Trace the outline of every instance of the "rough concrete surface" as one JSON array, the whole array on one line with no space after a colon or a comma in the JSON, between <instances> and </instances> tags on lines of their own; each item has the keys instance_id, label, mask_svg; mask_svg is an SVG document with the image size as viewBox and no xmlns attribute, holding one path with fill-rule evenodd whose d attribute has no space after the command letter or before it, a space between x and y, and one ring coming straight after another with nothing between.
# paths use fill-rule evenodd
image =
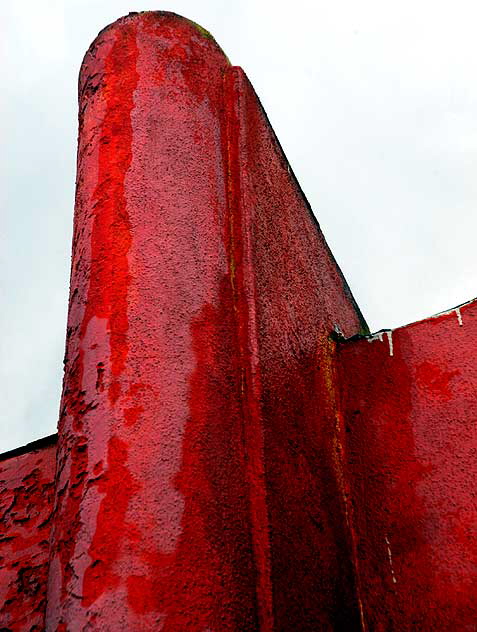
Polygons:
<instances>
[{"instance_id":1,"label":"rough concrete surface","mask_svg":"<svg viewBox=\"0 0 477 632\"><path fill-rule=\"evenodd\" d=\"M5 631L10 630L17 632L39 632L44 629L46 597L46 583L48 571L49 541L53 504L56 445L50 441L41 446L39 441L29 452L17 454L13 452L0 459L0 629Z\"/></svg>"},{"instance_id":2,"label":"rough concrete surface","mask_svg":"<svg viewBox=\"0 0 477 632\"><path fill-rule=\"evenodd\" d=\"M338 362L342 392L341 409L352 511L350 518L355 536L357 575L366 625L369 630L474 630L477 622L477 515L476 492L477 468L477 366L473 352L473 341L477 339L477 302L472 302L447 313L363 340L339 345Z\"/></svg>"}]
</instances>

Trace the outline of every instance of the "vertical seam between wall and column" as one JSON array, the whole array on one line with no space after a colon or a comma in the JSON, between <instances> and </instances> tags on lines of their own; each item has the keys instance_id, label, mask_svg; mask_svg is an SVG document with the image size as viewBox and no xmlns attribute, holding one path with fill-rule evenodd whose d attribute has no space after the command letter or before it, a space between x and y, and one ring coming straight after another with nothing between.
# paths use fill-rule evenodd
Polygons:
<instances>
[{"instance_id":1,"label":"vertical seam between wall and column","mask_svg":"<svg viewBox=\"0 0 477 632\"><path fill-rule=\"evenodd\" d=\"M229 263L240 358L240 371L241 402L243 414L243 432L245 447L245 464L250 496L251 533L254 561L257 574L256 590L261 632L271 632L274 628L273 617L269 529L264 468L264 458L263 427L260 408L260 396L261 388L259 368L258 341L256 322L256 293L251 244L251 210L244 205L243 192L244 172L241 157L242 132L246 129L246 125L239 86L241 79L238 68L231 67L224 73L224 87L227 151L227 192L229 231Z\"/></svg>"},{"instance_id":2,"label":"vertical seam between wall and column","mask_svg":"<svg viewBox=\"0 0 477 632\"><path fill-rule=\"evenodd\" d=\"M360 579L356 534L353 517L354 512L351 500L351 493L345 463L346 444L343 438L345 437L344 420L341 403L341 391L339 379L339 372L337 363L338 357L338 347L336 341L330 336L328 340L329 353L324 356L329 358L328 373L329 371L331 405L334 418L333 445L333 464L335 471L336 480L342 501L351 550L352 569L354 576L354 581L359 610L361 632L369 632L365 619L363 605L361 597L362 593Z\"/></svg>"}]
</instances>

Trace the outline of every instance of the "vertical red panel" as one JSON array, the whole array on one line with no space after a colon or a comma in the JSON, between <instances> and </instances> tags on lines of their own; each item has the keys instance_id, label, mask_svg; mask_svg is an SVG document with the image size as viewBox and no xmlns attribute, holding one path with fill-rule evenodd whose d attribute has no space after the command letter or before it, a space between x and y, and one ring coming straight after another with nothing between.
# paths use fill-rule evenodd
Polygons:
<instances>
[{"instance_id":1,"label":"vertical red panel","mask_svg":"<svg viewBox=\"0 0 477 632\"><path fill-rule=\"evenodd\" d=\"M230 117L237 130L236 153L239 166L235 188L240 221L233 224L235 238L242 246L237 284L242 290L244 316L241 321L243 342L249 365L247 375L249 399L248 427L254 428L255 451L250 458L253 491L252 500L256 521L254 525L255 545L260 548L259 585L263 603L271 614L265 629L288 630L332 629L349 631L360 627L359 605L356 595L350 537L346 521L346 509L336 448L334 403L336 386L331 371L333 348L329 337L335 327L351 336L366 326L283 154L252 88L241 70L235 67L229 77L233 95Z\"/></svg>"},{"instance_id":2,"label":"vertical red panel","mask_svg":"<svg viewBox=\"0 0 477 632\"><path fill-rule=\"evenodd\" d=\"M477 504L475 491L477 478L476 452L477 448L477 371L473 349L477 336L477 306L475 302L443 315L376 336L371 340L351 341L340 346L339 363L350 485L354 507L352 519L356 535L359 582L366 629L376 631L398 630L402 631L473 630L477 620Z\"/></svg>"}]
</instances>

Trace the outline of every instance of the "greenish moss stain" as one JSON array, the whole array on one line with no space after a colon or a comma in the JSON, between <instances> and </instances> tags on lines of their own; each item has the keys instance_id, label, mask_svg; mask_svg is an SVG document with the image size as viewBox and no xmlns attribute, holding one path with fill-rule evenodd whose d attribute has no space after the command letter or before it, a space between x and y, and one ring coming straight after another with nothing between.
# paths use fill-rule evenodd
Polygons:
<instances>
[{"instance_id":1,"label":"greenish moss stain","mask_svg":"<svg viewBox=\"0 0 477 632\"><path fill-rule=\"evenodd\" d=\"M232 65L229 59L217 42L211 33L203 27L197 23L189 19L185 18L188 23L195 27L198 32L204 37L212 41L219 49L222 53L226 59L229 65Z\"/></svg>"},{"instance_id":2,"label":"greenish moss stain","mask_svg":"<svg viewBox=\"0 0 477 632\"><path fill-rule=\"evenodd\" d=\"M366 322L362 319L360 317L360 324L361 326L358 332L359 335L362 336L366 336L370 334L371 333L369 327Z\"/></svg>"},{"instance_id":3,"label":"greenish moss stain","mask_svg":"<svg viewBox=\"0 0 477 632\"><path fill-rule=\"evenodd\" d=\"M205 37L215 42L216 44L216 41L209 31L208 31L203 27L197 23L189 19L186 20L191 24Z\"/></svg>"}]
</instances>

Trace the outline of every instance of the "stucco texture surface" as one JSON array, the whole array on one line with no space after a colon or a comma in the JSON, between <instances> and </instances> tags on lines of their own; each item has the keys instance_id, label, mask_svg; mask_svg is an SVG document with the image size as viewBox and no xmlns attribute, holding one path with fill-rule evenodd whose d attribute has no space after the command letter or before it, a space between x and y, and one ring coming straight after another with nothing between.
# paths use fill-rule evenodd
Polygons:
<instances>
[{"instance_id":1,"label":"stucco texture surface","mask_svg":"<svg viewBox=\"0 0 477 632\"><path fill-rule=\"evenodd\" d=\"M455 310L390 332L384 332L369 340L353 341L339 346L338 359L342 398L342 412L348 469L349 490L352 500L352 522L355 535L357 573L365 622L370 630L473 630L477 620L477 507L476 492L477 470L477 367L472 347L477 337L477 302L472 302Z\"/></svg>"},{"instance_id":2,"label":"stucco texture surface","mask_svg":"<svg viewBox=\"0 0 477 632\"><path fill-rule=\"evenodd\" d=\"M80 124L77 191L64 389L59 427L57 513L53 529L47 616L47 630L86 629L106 620L111 629L268 630L301 620L305 630L320 622L338 621L342 601L332 592L340 574L334 556L349 568L339 514L326 507L327 466L316 465L326 450L319 447L322 421L314 418L326 406L313 392L313 364L322 352L323 338L336 321L349 336L360 330L359 315L243 72L231 66L212 38L195 24L172 14L153 12L126 17L103 31L85 56L80 78ZM325 525L321 537L302 506L313 498ZM303 546L290 547L295 529L301 529ZM346 569L346 602L354 600ZM289 445L295 446L288 467L283 460ZM289 519L292 514L299 520L294 530Z\"/></svg>"},{"instance_id":3,"label":"stucco texture surface","mask_svg":"<svg viewBox=\"0 0 477 632\"><path fill-rule=\"evenodd\" d=\"M47 585L50 528L53 507L56 446L50 445L19 455L15 455L0 461L0 630L18 632L41 632L44 628Z\"/></svg>"}]
</instances>

